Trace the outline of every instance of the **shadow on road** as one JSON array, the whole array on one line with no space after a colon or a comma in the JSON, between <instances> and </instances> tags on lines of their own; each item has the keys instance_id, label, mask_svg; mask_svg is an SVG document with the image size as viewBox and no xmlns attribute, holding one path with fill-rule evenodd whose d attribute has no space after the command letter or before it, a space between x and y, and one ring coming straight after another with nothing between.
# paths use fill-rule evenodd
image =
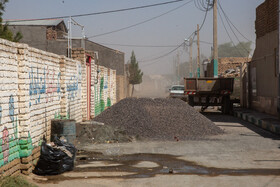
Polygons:
<instances>
[{"instance_id":1,"label":"shadow on road","mask_svg":"<svg viewBox=\"0 0 280 187\"><path fill-rule=\"evenodd\" d=\"M243 128L245 127L251 130L261 136L265 138L267 138L275 140L280 140L280 136L272 133L261 128L255 125L238 118L231 115L225 115L218 111L212 111L210 112L202 112L203 115L209 119L214 122L231 123L235 123L237 124L232 124L218 125L216 126L223 127L230 127ZM239 135L246 136L258 136L255 134L248 133L244 134L245 133Z\"/></svg>"}]
</instances>

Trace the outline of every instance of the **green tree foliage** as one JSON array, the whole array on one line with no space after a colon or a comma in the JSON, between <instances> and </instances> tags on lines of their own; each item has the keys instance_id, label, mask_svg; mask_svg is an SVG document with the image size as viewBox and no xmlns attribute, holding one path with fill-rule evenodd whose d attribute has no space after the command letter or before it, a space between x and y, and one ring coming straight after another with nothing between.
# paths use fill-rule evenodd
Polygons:
<instances>
[{"instance_id":1,"label":"green tree foliage","mask_svg":"<svg viewBox=\"0 0 280 187\"><path fill-rule=\"evenodd\" d=\"M9 1L7 0L0 0L0 38L1 38L11 41L15 42L19 42L22 37L23 37L21 33L19 32L17 32L15 36L13 35L12 31L9 30L8 25L7 23L3 25L3 21L2 17L5 10L5 4Z\"/></svg>"},{"instance_id":2,"label":"green tree foliage","mask_svg":"<svg viewBox=\"0 0 280 187\"><path fill-rule=\"evenodd\" d=\"M136 84L140 84L142 81L143 72L139 68L134 51L133 50L130 58L129 69L129 83L133 85L132 91L132 95L133 95L134 89L134 85Z\"/></svg>"},{"instance_id":3,"label":"green tree foliage","mask_svg":"<svg viewBox=\"0 0 280 187\"><path fill-rule=\"evenodd\" d=\"M251 43L253 42L242 42L238 43L235 47L232 43L228 42L229 43L225 43L218 46L218 51L219 57L248 57L251 51Z\"/></svg>"}]
</instances>

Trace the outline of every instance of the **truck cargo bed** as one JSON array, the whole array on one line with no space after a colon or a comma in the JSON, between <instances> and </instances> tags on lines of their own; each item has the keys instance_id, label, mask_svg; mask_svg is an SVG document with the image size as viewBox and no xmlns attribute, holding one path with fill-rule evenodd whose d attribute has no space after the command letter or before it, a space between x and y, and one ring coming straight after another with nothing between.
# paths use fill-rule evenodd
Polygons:
<instances>
[{"instance_id":1,"label":"truck cargo bed","mask_svg":"<svg viewBox=\"0 0 280 187\"><path fill-rule=\"evenodd\" d=\"M232 106L230 99L230 94L232 94L233 90L234 82L234 78L184 78L185 88L185 95L188 95L188 101L189 105L194 106L202 106L202 110L203 110L209 106L221 106L222 108L222 112L227 114L231 112Z\"/></svg>"}]
</instances>

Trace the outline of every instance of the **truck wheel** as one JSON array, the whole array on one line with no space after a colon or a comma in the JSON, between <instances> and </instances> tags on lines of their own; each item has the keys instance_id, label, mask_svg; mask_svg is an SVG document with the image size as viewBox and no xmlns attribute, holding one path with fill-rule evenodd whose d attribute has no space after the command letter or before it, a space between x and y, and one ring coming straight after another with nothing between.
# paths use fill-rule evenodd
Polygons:
<instances>
[{"instance_id":1,"label":"truck wheel","mask_svg":"<svg viewBox=\"0 0 280 187\"><path fill-rule=\"evenodd\" d=\"M231 105L230 98L229 96L224 96L223 99L222 113L225 114L229 114L231 109Z\"/></svg>"},{"instance_id":2,"label":"truck wheel","mask_svg":"<svg viewBox=\"0 0 280 187\"><path fill-rule=\"evenodd\" d=\"M193 107L194 105L194 97L192 96L188 96L188 104Z\"/></svg>"}]
</instances>

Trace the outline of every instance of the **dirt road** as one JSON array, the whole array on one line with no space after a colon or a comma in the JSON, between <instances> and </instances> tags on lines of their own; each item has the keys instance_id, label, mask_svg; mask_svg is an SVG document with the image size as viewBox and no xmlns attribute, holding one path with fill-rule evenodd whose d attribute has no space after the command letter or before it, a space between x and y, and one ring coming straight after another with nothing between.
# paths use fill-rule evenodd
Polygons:
<instances>
[{"instance_id":1,"label":"dirt road","mask_svg":"<svg viewBox=\"0 0 280 187\"><path fill-rule=\"evenodd\" d=\"M37 177L36 181L38 185L43 187L60 186L126 186L207 186L280 186L280 138L245 122L231 116L227 116L212 112L205 115L218 126L226 132L224 134L203 138L199 140L191 140L183 141L179 140L159 142L158 141L106 144L98 144L78 147L84 150L78 154L75 170L58 176L42 177Z\"/></svg>"}]
</instances>

